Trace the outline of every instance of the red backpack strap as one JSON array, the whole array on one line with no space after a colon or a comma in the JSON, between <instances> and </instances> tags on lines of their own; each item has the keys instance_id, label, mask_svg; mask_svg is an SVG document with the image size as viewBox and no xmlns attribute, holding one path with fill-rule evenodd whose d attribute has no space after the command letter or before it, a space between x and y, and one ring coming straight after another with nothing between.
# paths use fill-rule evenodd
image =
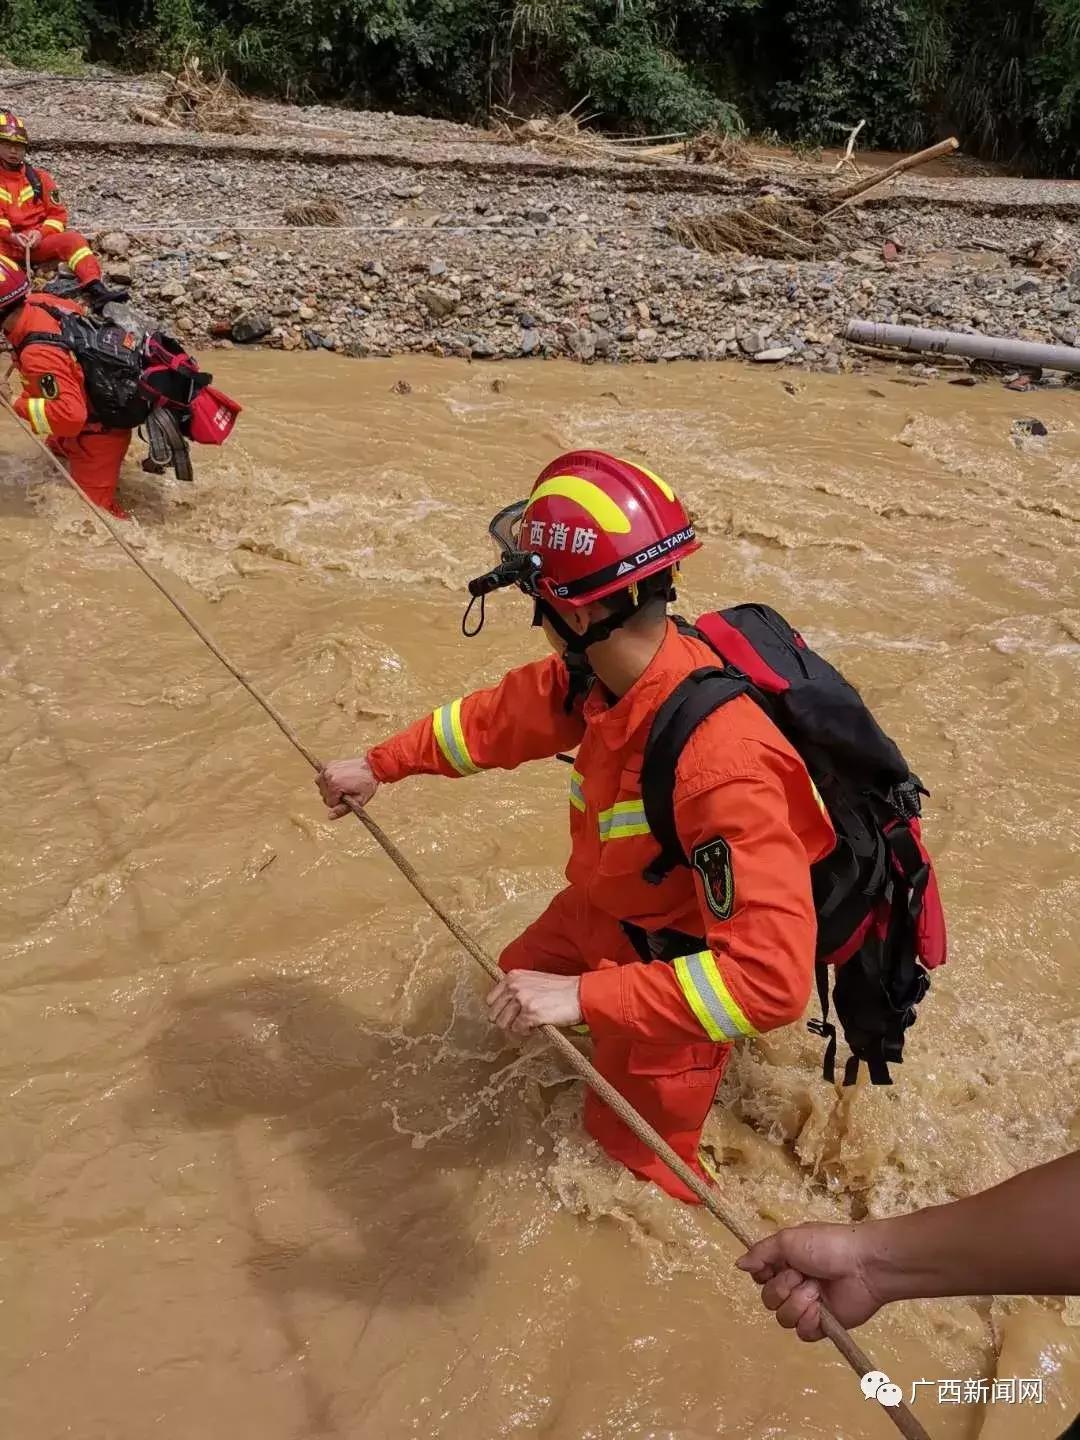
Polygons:
<instances>
[{"instance_id":1,"label":"red backpack strap","mask_svg":"<svg viewBox=\"0 0 1080 1440\"><path fill-rule=\"evenodd\" d=\"M790 688L789 681L775 671L761 655L748 638L719 612L711 612L699 617L694 628L727 663L736 667L746 675L756 687L768 693L782 693Z\"/></svg>"}]
</instances>

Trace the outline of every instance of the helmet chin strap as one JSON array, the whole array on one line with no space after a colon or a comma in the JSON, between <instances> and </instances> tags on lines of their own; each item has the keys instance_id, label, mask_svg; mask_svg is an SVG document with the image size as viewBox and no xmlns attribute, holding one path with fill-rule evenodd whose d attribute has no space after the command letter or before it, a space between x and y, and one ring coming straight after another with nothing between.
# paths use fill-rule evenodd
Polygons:
<instances>
[{"instance_id":1,"label":"helmet chin strap","mask_svg":"<svg viewBox=\"0 0 1080 1440\"><path fill-rule=\"evenodd\" d=\"M584 656L589 647L608 638L641 608L631 601L602 620L595 622L580 634L573 630L550 603L542 599L536 599L534 609L533 625L538 626L545 619L564 643L568 654Z\"/></svg>"},{"instance_id":2,"label":"helmet chin strap","mask_svg":"<svg viewBox=\"0 0 1080 1440\"><path fill-rule=\"evenodd\" d=\"M639 607L631 602L619 611L590 626L581 634L576 633L547 601L537 598L535 602L533 624L538 627L545 619L566 646L564 661L569 673L570 681L564 706L565 713L570 713L579 697L587 693L595 677L586 652L590 646L608 638L630 618Z\"/></svg>"}]
</instances>

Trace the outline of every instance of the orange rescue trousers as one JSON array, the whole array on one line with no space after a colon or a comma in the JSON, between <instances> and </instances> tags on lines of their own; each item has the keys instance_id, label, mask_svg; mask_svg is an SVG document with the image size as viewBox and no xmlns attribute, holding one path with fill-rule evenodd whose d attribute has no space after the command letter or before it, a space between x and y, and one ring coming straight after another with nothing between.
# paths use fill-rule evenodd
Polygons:
<instances>
[{"instance_id":1,"label":"orange rescue trousers","mask_svg":"<svg viewBox=\"0 0 1080 1440\"><path fill-rule=\"evenodd\" d=\"M596 1038L591 1059L598 1070L663 1137L697 1174L708 1180L698 1156L699 1139L732 1047L707 1041L676 1044L661 1044L633 1039ZM563 975L579 975L604 965L635 963L640 958L616 920L590 904L583 892L572 885L558 894L541 916L504 950L498 962L503 970L528 969ZM678 1178L592 1091L587 1091L583 1116L587 1130L606 1152L640 1178L653 1181L682 1202L701 1203Z\"/></svg>"},{"instance_id":2,"label":"orange rescue trousers","mask_svg":"<svg viewBox=\"0 0 1080 1440\"><path fill-rule=\"evenodd\" d=\"M100 507L126 519L125 513L116 505L115 494L122 464L131 440L131 430L85 430L75 437L49 437L47 443L52 452L67 462L71 477L90 500Z\"/></svg>"},{"instance_id":3,"label":"orange rescue trousers","mask_svg":"<svg viewBox=\"0 0 1080 1440\"><path fill-rule=\"evenodd\" d=\"M41 238L30 253L31 263L35 265L57 262L67 263L81 284L86 284L102 278L102 271L99 262L91 251L85 238L78 232L68 230L58 233L44 232ZM6 236L3 248L6 254L22 263L26 252L16 236Z\"/></svg>"}]
</instances>

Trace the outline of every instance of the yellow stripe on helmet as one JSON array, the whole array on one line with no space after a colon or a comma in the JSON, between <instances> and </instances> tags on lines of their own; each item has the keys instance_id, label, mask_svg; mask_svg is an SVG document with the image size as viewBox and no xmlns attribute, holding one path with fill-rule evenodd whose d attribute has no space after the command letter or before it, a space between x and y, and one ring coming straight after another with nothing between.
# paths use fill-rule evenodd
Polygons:
<instances>
[{"instance_id":1,"label":"yellow stripe on helmet","mask_svg":"<svg viewBox=\"0 0 1080 1440\"><path fill-rule=\"evenodd\" d=\"M676 495L666 481L636 460L625 461L621 463L629 464L639 471L654 483L668 501L673 503L676 499Z\"/></svg>"},{"instance_id":2,"label":"yellow stripe on helmet","mask_svg":"<svg viewBox=\"0 0 1080 1440\"><path fill-rule=\"evenodd\" d=\"M625 534L631 530L630 520L618 505L593 482L571 475L561 475L552 477L540 483L531 494L528 504L529 509L539 500L552 496L565 498L580 506L606 533Z\"/></svg>"}]
</instances>

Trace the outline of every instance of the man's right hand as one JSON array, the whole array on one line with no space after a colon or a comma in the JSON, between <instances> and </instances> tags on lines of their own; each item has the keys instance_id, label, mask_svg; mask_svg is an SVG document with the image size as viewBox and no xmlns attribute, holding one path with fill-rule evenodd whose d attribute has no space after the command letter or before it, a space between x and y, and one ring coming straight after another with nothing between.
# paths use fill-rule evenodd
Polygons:
<instances>
[{"instance_id":1,"label":"man's right hand","mask_svg":"<svg viewBox=\"0 0 1080 1440\"><path fill-rule=\"evenodd\" d=\"M736 1263L762 1287L762 1301L784 1328L795 1329L801 1340L812 1341L824 1338L820 1323L820 1303L823 1299L840 1323L850 1328L862 1324L876 1312L887 1298L876 1292L867 1273L866 1240L874 1226L812 1223L783 1229L752 1246Z\"/></svg>"},{"instance_id":2,"label":"man's right hand","mask_svg":"<svg viewBox=\"0 0 1080 1440\"><path fill-rule=\"evenodd\" d=\"M331 762L317 776L316 783L320 793L329 810L331 819L341 818L350 812L349 806L343 801L346 796L362 807L368 804L376 792L379 784L372 771L366 757Z\"/></svg>"},{"instance_id":3,"label":"man's right hand","mask_svg":"<svg viewBox=\"0 0 1080 1440\"><path fill-rule=\"evenodd\" d=\"M38 244L42 237L42 231L35 229L19 234L17 237L28 251L33 250Z\"/></svg>"}]
</instances>

